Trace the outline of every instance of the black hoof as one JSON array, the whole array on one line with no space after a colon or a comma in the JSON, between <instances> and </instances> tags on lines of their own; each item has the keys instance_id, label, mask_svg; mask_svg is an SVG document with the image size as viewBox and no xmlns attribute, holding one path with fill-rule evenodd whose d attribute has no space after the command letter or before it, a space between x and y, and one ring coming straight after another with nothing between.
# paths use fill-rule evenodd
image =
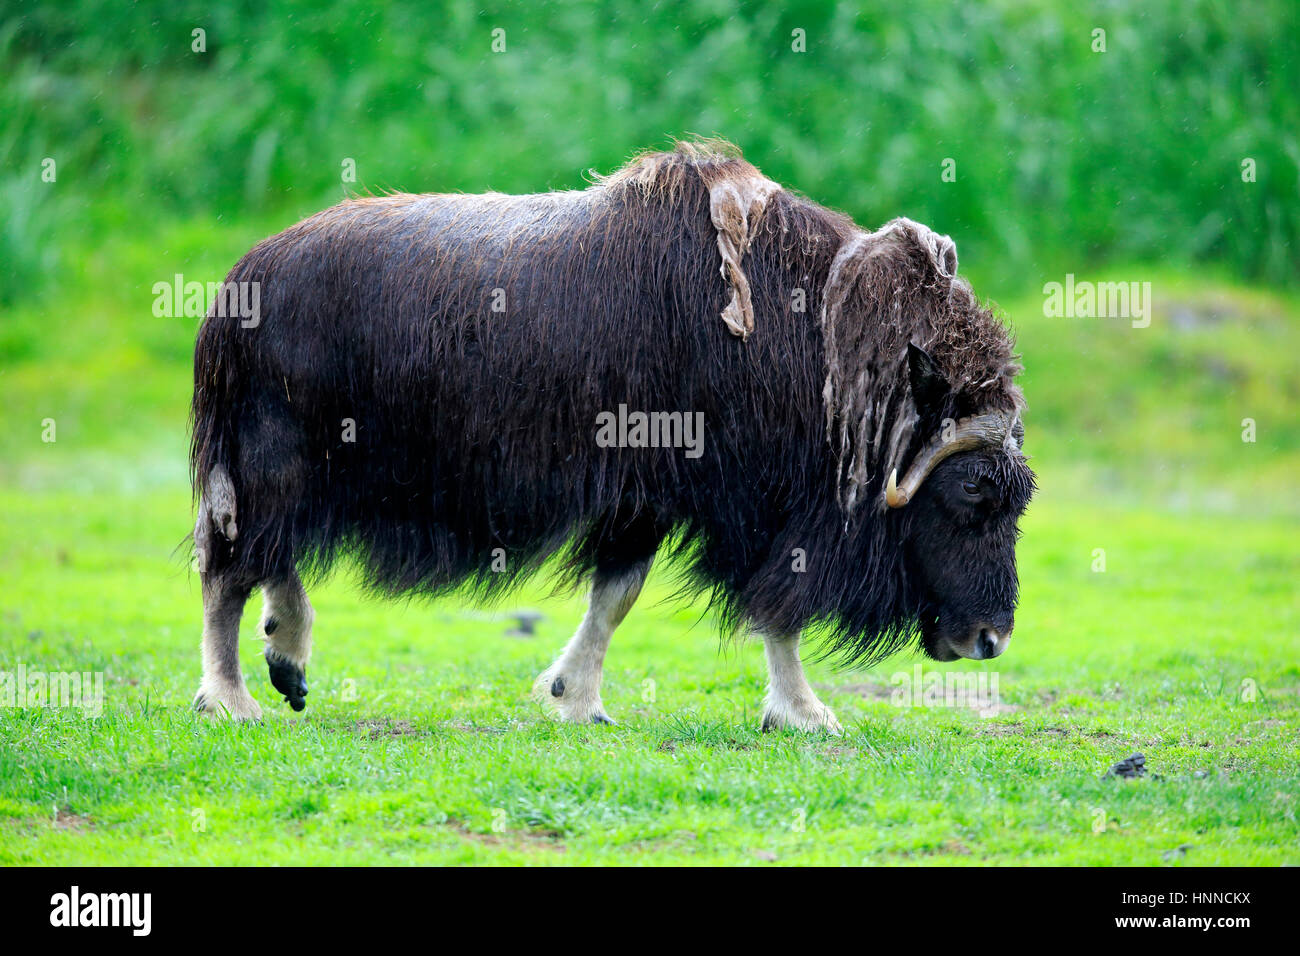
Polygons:
<instances>
[{"instance_id":1,"label":"black hoof","mask_svg":"<svg viewBox=\"0 0 1300 956\"><path fill-rule=\"evenodd\" d=\"M269 675L274 688L283 695L285 700L296 713L305 709L305 698L309 692L305 676L305 672L289 662L276 658L268 658Z\"/></svg>"},{"instance_id":2,"label":"black hoof","mask_svg":"<svg viewBox=\"0 0 1300 956\"><path fill-rule=\"evenodd\" d=\"M592 716L592 724L611 725L615 725L615 721L603 713L597 713Z\"/></svg>"}]
</instances>

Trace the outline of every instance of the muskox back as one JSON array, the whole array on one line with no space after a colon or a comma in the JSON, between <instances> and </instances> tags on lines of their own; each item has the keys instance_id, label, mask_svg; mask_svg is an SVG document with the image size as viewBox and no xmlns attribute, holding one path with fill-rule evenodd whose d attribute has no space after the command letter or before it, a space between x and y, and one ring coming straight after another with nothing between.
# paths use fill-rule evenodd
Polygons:
<instances>
[{"instance_id":1,"label":"muskox back","mask_svg":"<svg viewBox=\"0 0 1300 956\"><path fill-rule=\"evenodd\" d=\"M835 470L824 437L818 295L848 222L785 192L778 193L745 246L745 269L759 333L742 342L720 319L734 290L719 269L718 228L711 215L708 177L758 175L741 159L671 154L645 178L618 177L583 191L529 195L398 195L347 201L260 243L237 264L226 281L259 283L261 310L256 322L210 314L199 334L195 363L193 470L199 493L216 469L228 474L240 509L238 540L213 550L209 570L254 582L283 577L296 567L323 570L343 551L359 557L370 585L385 591L434 593L465 584L487 592L509 585L559 551L575 576L604 563L637 560L675 531L705 585L734 590L754 576L794 511L823 498ZM598 416L620 407L703 415L705 454L691 458L679 448L601 447L596 440Z\"/></svg>"}]
</instances>

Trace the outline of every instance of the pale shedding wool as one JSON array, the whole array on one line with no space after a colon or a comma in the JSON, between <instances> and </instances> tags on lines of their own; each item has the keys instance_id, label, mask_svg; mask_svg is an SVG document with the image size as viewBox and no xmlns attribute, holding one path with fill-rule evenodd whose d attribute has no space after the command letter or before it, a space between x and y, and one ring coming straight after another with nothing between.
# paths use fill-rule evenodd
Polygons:
<instances>
[{"instance_id":1,"label":"pale shedding wool","mask_svg":"<svg viewBox=\"0 0 1300 956\"><path fill-rule=\"evenodd\" d=\"M827 438L837 459L837 500L847 517L862 503L864 489L903 465L902 459L914 441L918 418L906 376L896 372L908 342L928 342L944 333L927 322L931 309L917 307L922 299L947 299L963 311L980 314L968 284L956 276L957 254L953 240L909 219L899 217L874 232L860 231L844 242L836 254L822 296L821 322L826 359L826 377L822 392ZM925 251L934 279L926 285L908 281L898 269L913 248ZM1003 395L1017 409L1024 407L1019 390L1010 382L1019 367L1008 361L978 387L1001 386ZM854 293L859 297L853 309L847 307ZM884 498L877 498L877 508L884 509Z\"/></svg>"},{"instance_id":2,"label":"pale shedding wool","mask_svg":"<svg viewBox=\"0 0 1300 956\"><path fill-rule=\"evenodd\" d=\"M742 266L742 259L753 237L755 228L771 196L781 189L777 184L759 175L736 179L720 179L709 184L711 219L718 233L717 242L722 261L720 271L730 286L733 295L720 316L732 332L743 339L754 331L754 317L749 283Z\"/></svg>"},{"instance_id":3,"label":"pale shedding wool","mask_svg":"<svg viewBox=\"0 0 1300 956\"><path fill-rule=\"evenodd\" d=\"M625 167L607 176L592 174L597 189L613 189L627 185L635 186L646 200L665 198L675 201L681 190L683 169L679 161L685 156L694 160L693 169L709 192L711 221L717 232L717 246L721 261L719 270L732 295L720 316L733 334L745 340L755 329L754 314L749 282L743 267L743 259L758 230L761 219L772 197L783 190L780 185L762 175L756 168L740 159L739 149L720 140L703 139L695 141L676 141L673 153L648 153L637 157Z\"/></svg>"}]
</instances>

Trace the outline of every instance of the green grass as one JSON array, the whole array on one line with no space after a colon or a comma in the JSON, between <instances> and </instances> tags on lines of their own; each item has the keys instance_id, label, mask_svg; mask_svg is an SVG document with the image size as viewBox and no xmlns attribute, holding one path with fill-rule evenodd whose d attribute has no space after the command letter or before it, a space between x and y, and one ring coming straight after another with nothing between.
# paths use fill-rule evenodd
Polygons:
<instances>
[{"instance_id":1,"label":"green grass","mask_svg":"<svg viewBox=\"0 0 1300 956\"><path fill-rule=\"evenodd\" d=\"M1299 864L1298 785L1300 512L1293 495L1300 453L1294 413L1300 309L1290 297L1172 274L1156 282L1157 316L1149 330L1119 322L1045 319L1038 299L1010 302L1027 368L1029 447L1043 487L1026 520L1019 555L1024 596L1011 649L995 663L1001 707L989 717L961 708L896 706L890 678L919 662L906 654L865 672L812 666L812 679L846 728L843 738L757 731L765 674L757 644L722 645L702 610L665 602L672 580L661 568L612 643L603 695L618 727L562 727L527 696L530 683L577 626L581 597L549 599L542 581L490 613L450 600L395 605L364 598L345 569L311 594L317 613L308 711L294 716L269 687L250 609L241 641L246 674L267 718L256 727L208 723L188 709L198 681L199 590L178 546L190 523L184 425L192 322L149 318L147 278L159 268L128 235L114 250L80 256L83 273L43 309L23 305L0 318L11 350L0 368L0 398L8 425L0 446L0 670L103 671L107 706L98 720L64 708L0 708L0 863L826 863ZM161 229L166 257L201 256L198 225ZM519 605L547 613L534 638L509 637L500 615ZM1159 779L1102 779L1106 767L1138 750ZM91 291L109 274L128 292L118 301ZM925 671L976 673L981 664L924 664ZM41 418L58 421L58 442L40 443ZM1258 419L1258 442L1241 442L1242 417ZM1176 323L1179 308L1209 319Z\"/></svg>"},{"instance_id":2,"label":"green grass","mask_svg":"<svg viewBox=\"0 0 1300 956\"><path fill-rule=\"evenodd\" d=\"M0 860L9 863L304 863L451 862L606 863L1023 863L1162 864L1169 850L1192 845L1178 860L1199 864L1300 863L1297 847L1297 693L1294 530L1235 518L1197 522L1071 505L1046 492L1028 523L1022 553L1025 599L1012 649L996 663L1001 712L987 718L959 709L896 706L889 698L891 674L914 667L906 656L859 674L814 667L814 680L847 728L843 739L756 730L764 676L757 646L724 647L695 611L666 606L661 574L616 636L607 669L605 701L621 724L613 729L559 726L526 696L529 684L575 626L582 607L577 598L542 603L549 615L532 639L505 636L507 625L445 600L428 606L379 604L359 597L344 576L313 593L318 618L308 711L293 716L269 686L250 619L242 635L246 674L268 717L257 727L210 723L188 710L197 679L197 593L191 576L167 554L188 499L174 489L157 495L2 494L5 596L0 636L3 659L49 670L105 672L107 707L97 721L68 710L30 709L0 713ZM1105 767L1139 749L1161 779L1100 779ZM1106 573L1091 572L1091 547L1106 545ZM925 670L972 670L978 664L926 665ZM1245 680L1261 689L1254 701L1242 699Z\"/></svg>"}]
</instances>

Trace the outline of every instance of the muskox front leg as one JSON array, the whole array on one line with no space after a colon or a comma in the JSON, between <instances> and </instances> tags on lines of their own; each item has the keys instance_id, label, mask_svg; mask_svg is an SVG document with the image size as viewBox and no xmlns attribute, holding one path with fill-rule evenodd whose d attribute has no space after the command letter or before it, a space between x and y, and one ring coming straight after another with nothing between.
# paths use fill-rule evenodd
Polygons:
<instances>
[{"instance_id":1,"label":"muskox front leg","mask_svg":"<svg viewBox=\"0 0 1300 956\"><path fill-rule=\"evenodd\" d=\"M588 610L574 636L554 664L539 676L534 685L534 695L553 705L563 720L576 723L615 723L605 711L600 695L604 659L612 633L626 615L638 596L652 563L648 560L618 572L595 571Z\"/></svg>"},{"instance_id":2,"label":"muskox front leg","mask_svg":"<svg viewBox=\"0 0 1300 956\"><path fill-rule=\"evenodd\" d=\"M229 574L201 574L204 610L204 627L202 641L203 678L194 702L195 708L204 713L244 720L257 720L261 718L261 708L248 692L240 667L238 651L239 626L244 606L252 587L242 583Z\"/></svg>"},{"instance_id":3,"label":"muskox front leg","mask_svg":"<svg viewBox=\"0 0 1300 956\"><path fill-rule=\"evenodd\" d=\"M764 641L769 673L769 685L762 725L764 731L780 728L790 728L808 731L824 730L836 735L842 734L842 728L829 708L821 702L807 681L798 652L800 634L796 632L792 634L764 634Z\"/></svg>"},{"instance_id":4,"label":"muskox front leg","mask_svg":"<svg viewBox=\"0 0 1300 956\"><path fill-rule=\"evenodd\" d=\"M294 711L303 711L308 690L306 668L311 650L311 634L314 612L299 578L295 572L282 580L263 583L264 605L260 627L266 638L265 655L272 684Z\"/></svg>"}]
</instances>

